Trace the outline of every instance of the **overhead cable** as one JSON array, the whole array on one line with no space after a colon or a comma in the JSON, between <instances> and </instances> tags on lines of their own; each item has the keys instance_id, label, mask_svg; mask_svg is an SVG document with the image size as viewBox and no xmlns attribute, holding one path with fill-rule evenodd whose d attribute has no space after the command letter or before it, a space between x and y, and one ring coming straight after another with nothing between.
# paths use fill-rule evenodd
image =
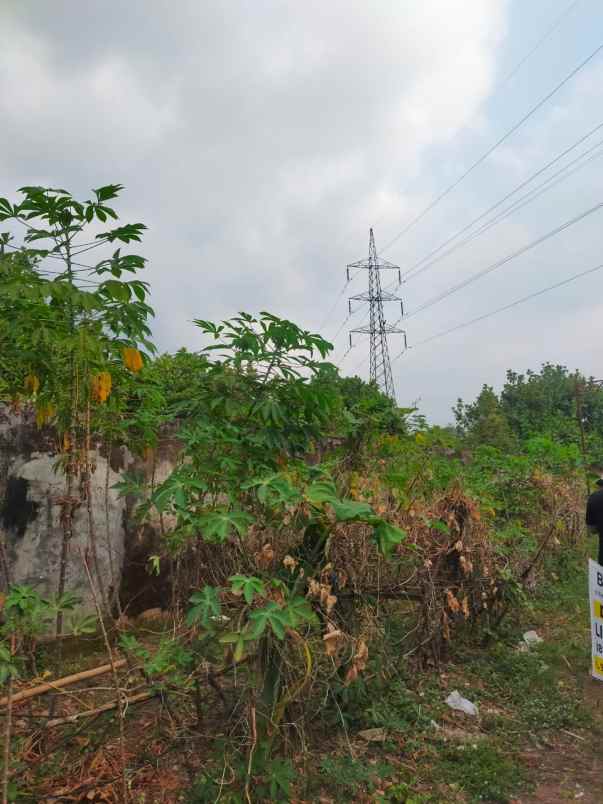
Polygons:
<instances>
[{"instance_id":1,"label":"overhead cable","mask_svg":"<svg viewBox=\"0 0 603 804\"><path fill-rule=\"evenodd\" d=\"M451 287L427 301L405 317L407 319L438 303L446 298L496 270L516 258L524 254L549 239L562 232L603 208L603 202L601 202L565 222L508 255L477 272L461 282Z\"/></svg>"},{"instance_id":2,"label":"overhead cable","mask_svg":"<svg viewBox=\"0 0 603 804\"><path fill-rule=\"evenodd\" d=\"M603 42L585 59L567 75L548 93L540 100L475 161L452 183L444 190L417 215L382 249L380 253L385 252L418 223L458 186L502 144L519 129L541 108L574 77L596 57L603 49Z\"/></svg>"},{"instance_id":3,"label":"overhead cable","mask_svg":"<svg viewBox=\"0 0 603 804\"><path fill-rule=\"evenodd\" d=\"M404 353L410 349L418 348L431 342L467 327L533 299L555 289L559 288L579 279L603 269L603 263L573 275L566 279L548 286L489 312L449 328L426 338L408 347L408 350L403 350L392 359L393 362L401 357Z\"/></svg>"},{"instance_id":4,"label":"overhead cable","mask_svg":"<svg viewBox=\"0 0 603 804\"><path fill-rule=\"evenodd\" d=\"M494 204L448 238L441 244L415 263L407 270L403 274L407 281L425 270L424 263L431 265L436 261L430 259L440 253L444 248L471 229L475 225L481 221L541 175L561 160L603 127L603 121L588 132L537 170L506 194Z\"/></svg>"}]
</instances>

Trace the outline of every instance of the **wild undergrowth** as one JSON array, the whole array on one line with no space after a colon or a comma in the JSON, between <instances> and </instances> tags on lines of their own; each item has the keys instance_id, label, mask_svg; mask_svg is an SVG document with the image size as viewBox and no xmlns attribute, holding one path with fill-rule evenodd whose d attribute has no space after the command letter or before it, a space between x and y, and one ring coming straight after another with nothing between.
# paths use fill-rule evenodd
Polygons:
<instances>
[{"instance_id":1,"label":"wild undergrowth","mask_svg":"<svg viewBox=\"0 0 603 804\"><path fill-rule=\"evenodd\" d=\"M586 474L600 447L601 390L585 380L581 422L572 420L571 391L578 379L560 367L544 367L541 374L510 375L500 398L486 388L474 404L458 403L455 428L430 426L416 409L401 409L373 384L341 376L328 359L332 346L321 336L268 312L239 315L219 323L197 318L199 350L155 357L149 334L146 282L121 277L144 268L144 258L120 250L142 236L143 224L116 226L83 243L89 224L117 217L107 204L122 188L111 184L81 203L64 190L25 187L19 204L0 199L0 220L18 221L26 228L23 248L8 256L0 248L0 397L14 414L35 419L53 445L66 492L55 501L62 532L58 572L49 594L11 581L6 543L0 543L0 568L6 593L1 623L0 668L5 726L3 777L5 798L36 802L46 796L104 796L106 801L145 801L154 784L170 790L173 800L238 802L265 801L506 801L524 780L518 745L554 731L581 729L588 724L571 671L585 665L583 589L574 588L584 550L582 514ZM108 506L108 486L95 502L91 480L100 459L118 447L136 456L140 472L125 473L115 488L127 499L131 528L150 573L162 581L154 620L136 621L109 548L109 577L101 569L93 504ZM73 263L74 250L114 245L92 268L94 287L81 281ZM459 724L444 702L455 687L479 704L480 718ZM517 651L526 621L561 633L528 654ZM91 669L105 660L104 676L57 693L56 677ZM76 562L88 581L86 607L68 587ZM178 443L172 471L158 475L163 438ZM86 510L84 543L74 550L73 517ZM61 261L56 275L45 271L48 260ZM576 624L575 641L567 643L568 624Z\"/></svg>"}]
</instances>

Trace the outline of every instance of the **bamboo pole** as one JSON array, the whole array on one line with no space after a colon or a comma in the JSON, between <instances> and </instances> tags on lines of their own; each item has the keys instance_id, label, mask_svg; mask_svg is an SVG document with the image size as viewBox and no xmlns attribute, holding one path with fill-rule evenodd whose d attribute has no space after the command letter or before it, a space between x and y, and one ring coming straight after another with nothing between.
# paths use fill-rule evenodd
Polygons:
<instances>
[{"instance_id":1,"label":"bamboo pole","mask_svg":"<svg viewBox=\"0 0 603 804\"><path fill-rule=\"evenodd\" d=\"M12 700L13 704L47 693L74 683L108 673L113 669L110 663L98 667L76 673L56 680L51 683L45 683L29 689L17 693L12 696ZM115 668L119 668L124 666L128 663L125 659L121 659L114 662ZM0 700L0 706L7 706L9 697L5 697Z\"/></svg>"}]
</instances>

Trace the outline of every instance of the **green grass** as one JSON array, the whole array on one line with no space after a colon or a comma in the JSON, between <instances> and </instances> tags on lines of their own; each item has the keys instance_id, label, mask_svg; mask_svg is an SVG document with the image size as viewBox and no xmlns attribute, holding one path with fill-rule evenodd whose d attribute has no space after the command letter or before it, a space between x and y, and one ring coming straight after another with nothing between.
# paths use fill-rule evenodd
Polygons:
<instances>
[{"instance_id":1,"label":"green grass","mask_svg":"<svg viewBox=\"0 0 603 804\"><path fill-rule=\"evenodd\" d=\"M411 666L392 666L391 655L382 660L373 652L370 667L358 684L337 690L338 709L332 705L323 711L324 723L332 734L341 734L342 718L355 753L355 759L329 740L334 749L305 763L306 772L291 786L303 799L316 800L324 794L339 803L370 800L378 804L467 804L508 802L538 781L533 772L521 762L524 749L559 738L563 731L597 730L584 704L584 686L588 680L590 653L585 563L581 559L554 565L552 580L507 621L486 644L480 642L480 632L467 633L451 645L451 660L437 671L415 672ZM451 711L444 700L454 688L480 707L480 719L468 718ZM216 772L196 788L194 802L215 801L221 757L217 757ZM545 641L526 653L516 650L524 631L534 628L540 632ZM360 729L384 728L387 740L366 746L356 735ZM266 785L274 775L269 762L263 774ZM239 801L235 796L223 801ZM432 720L442 728L433 728Z\"/></svg>"},{"instance_id":2,"label":"green grass","mask_svg":"<svg viewBox=\"0 0 603 804\"><path fill-rule=\"evenodd\" d=\"M443 746L437 770L439 776L449 784L453 783L466 794L471 802L492 802L506 804L514 794L520 790L524 782L524 775L517 762L507 757L496 747L485 742L480 742L473 744Z\"/></svg>"},{"instance_id":3,"label":"green grass","mask_svg":"<svg viewBox=\"0 0 603 804\"><path fill-rule=\"evenodd\" d=\"M320 764L320 779L326 788L335 795L338 802L348 802L361 791L372 793L383 780L390 777L396 773L396 767L384 761L377 761L373 764L369 763L366 758L359 760L352 759L349 755L338 757L325 757Z\"/></svg>"}]
</instances>

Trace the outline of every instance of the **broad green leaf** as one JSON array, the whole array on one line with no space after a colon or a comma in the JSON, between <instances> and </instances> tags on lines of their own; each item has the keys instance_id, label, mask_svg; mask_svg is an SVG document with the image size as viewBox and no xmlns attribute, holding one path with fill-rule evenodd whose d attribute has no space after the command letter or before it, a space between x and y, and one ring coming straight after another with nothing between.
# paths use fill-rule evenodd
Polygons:
<instances>
[{"instance_id":1,"label":"broad green leaf","mask_svg":"<svg viewBox=\"0 0 603 804\"><path fill-rule=\"evenodd\" d=\"M265 588L263 582L256 577L252 576L234 575L229 578L231 585L231 589L233 593L238 595L242 594L247 604L251 605L255 594L261 597L265 597Z\"/></svg>"},{"instance_id":2,"label":"broad green leaf","mask_svg":"<svg viewBox=\"0 0 603 804\"><path fill-rule=\"evenodd\" d=\"M318 622L317 617L308 599L301 597L295 597L288 602L287 606L287 610L291 627L295 628L299 624L303 622L314 624Z\"/></svg>"},{"instance_id":3,"label":"broad green leaf","mask_svg":"<svg viewBox=\"0 0 603 804\"><path fill-rule=\"evenodd\" d=\"M188 600L192 605L188 612L186 620L189 625L200 624L207 629L212 628L215 622L221 615L221 605L218 594L218 590L214 587L206 585L202 590L193 594Z\"/></svg>"},{"instance_id":4,"label":"broad green leaf","mask_svg":"<svg viewBox=\"0 0 603 804\"><path fill-rule=\"evenodd\" d=\"M345 498L341 500L331 500L329 501L334 510L338 521L361 520L365 520L374 516L374 512L372 508L368 503L355 501L350 499Z\"/></svg>"},{"instance_id":5,"label":"broad green leaf","mask_svg":"<svg viewBox=\"0 0 603 804\"><path fill-rule=\"evenodd\" d=\"M318 480L307 487L305 495L309 502L313 504L319 504L325 502L331 502L338 499L337 492L333 481L327 480Z\"/></svg>"},{"instance_id":6,"label":"broad green leaf","mask_svg":"<svg viewBox=\"0 0 603 804\"><path fill-rule=\"evenodd\" d=\"M291 623L289 612L282 608L273 601L269 601L263 608L254 610L249 616L250 628L250 637L254 639L260 638L269 624L276 637L280 640L284 639L287 627L290 627Z\"/></svg>"},{"instance_id":7,"label":"broad green leaf","mask_svg":"<svg viewBox=\"0 0 603 804\"><path fill-rule=\"evenodd\" d=\"M267 477L253 480L243 484L241 488L256 488L257 497L260 502L265 505L294 505L301 501L302 497L301 493L291 483L288 478L281 474L277 473Z\"/></svg>"},{"instance_id":8,"label":"broad green leaf","mask_svg":"<svg viewBox=\"0 0 603 804\"><path fill-rule=\"evenodd\" d=\"M240 536L244 535L248 527L254 520L252 516L242 511L211 511L203 514L196 518L196 522L202 531L204 539L209 542L224 542L234 529Z\"/></svg>"},{"instance_id":9,"label":"broad green leaf","mask_svg":"<svg viewBox=\"0 0 603 804\"><path fill-rule=\"evenodd\" d=\"M397 527L385 521L381 520L375 526L373 532L373 536L382 555L386 557L390 556L394 548L406 539L406 533Z\"/></svg>"}]
</instances>

